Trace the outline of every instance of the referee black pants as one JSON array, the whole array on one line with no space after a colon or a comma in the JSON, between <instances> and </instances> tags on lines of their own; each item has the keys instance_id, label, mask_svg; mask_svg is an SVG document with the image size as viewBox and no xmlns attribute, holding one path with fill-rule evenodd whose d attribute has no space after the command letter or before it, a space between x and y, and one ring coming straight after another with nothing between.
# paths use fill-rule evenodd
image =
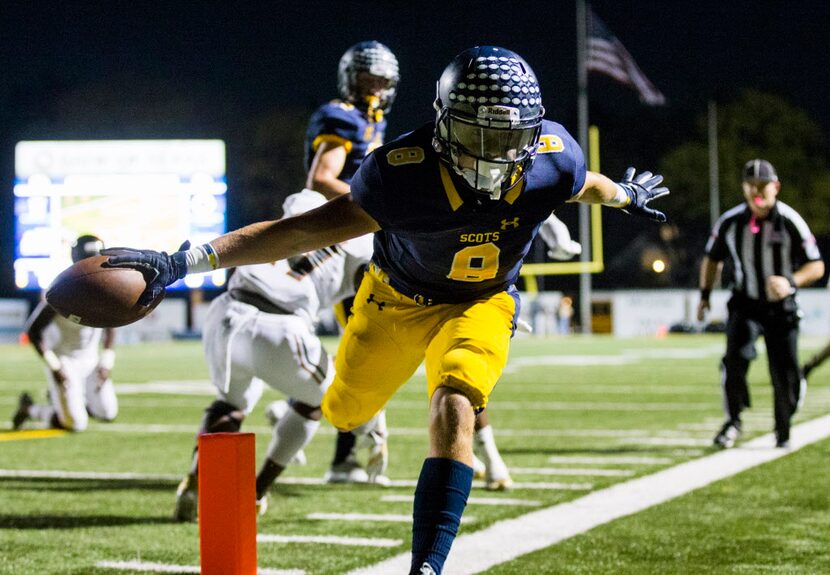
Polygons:
<instances>
[{"instance_id":1,"label":"referee black pants","mask_svg":"<svg viewBox=\"0 0 830 575\"><path fill-rule=\"evenodd\" d=\"M722 361L724 408L728 418L734 421L740 421L741 411L751 405L746 377L750 362L757 357L755 342L762 333L766 343L770 375L774 393L774 406L775 428L778 440L789 440L790 421L800 404L802 389L797 350L799 315L794 298L790 297L780 302L770 303L747 299L734 294L728 305L729 313L726 332L727 338L727 349Z\"/></svg>"}]
</instances>

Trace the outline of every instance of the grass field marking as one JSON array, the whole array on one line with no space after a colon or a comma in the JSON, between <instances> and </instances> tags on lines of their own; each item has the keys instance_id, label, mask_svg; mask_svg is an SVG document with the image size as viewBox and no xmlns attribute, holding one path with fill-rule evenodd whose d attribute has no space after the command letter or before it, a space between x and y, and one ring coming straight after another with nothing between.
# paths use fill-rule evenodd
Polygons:
<instances>
[{"instance_id":1,"label":"grass field marking","mask_svg":"<svg viewBox=\"0 0 830 575\"><path fill-rule=\"evenodd\" d=\"M705 411L711 411L716 404L709 402L692 403L688 402L636 402L626 403L604 402L571 402L496 401L492 403L498 411L573 411L650 412L678 411L682 412ZM393 400L389 403L396 409L411 409L426 410L426 401L404 400Z\"/></svg>"},{"instance_id":2,"label":"grass field marking","mask_svg":"<svg viewBox=\"0 0 830 575\"><path fill-rule=\"evenodd\" d=\"M143 562L139 561L99 561L95 566L100 568L127 571L135 571L157 573L174 573L178 574L185 573L201 573L200 566L186 566L170 564ZM301 570L293 569L286 570L282 569L258 568L257 575L305 575L305 571Z\"/></svg>"},{"instance_id":3,"label":"grass field marking","mask_svg":"<svg viewBox=\"0 0 830 575\"><path fill-rule=\"evenodd\" d=\"M515 518L497 522L479 531L458 537L445 567L446 572L456 575L472 575L527 554L550 546L622 517L631 515L754 467L783 457L794 451L830 436L830 414L801 424L792 429L791 449L774 449L774 434L767 434L742 444L737 448L723 451L606 488L572 501L536 511ZM410 563L410 553L400 554L371 566L351 571L347 575L382 575L406 572Z\"/></svg>"},{"instance_id":4,"label":"grass field marking","mask_svg":"<svg viewBox=\"0 0 830 575\"><path fill-rule=\"evenodd\" d=\"M634 472L630 470L590 468L532 468L510 467L510 472L519 475L549 475L580 476L626 477L634 475Z\"/></svg>"},{"instance_id":5,"label":"grass field marking","mask_svg":"<svg viewBox=\"0 0 830 575\"><path fill-rule=\"evenodd\" d=\"M333 536L317 535L289 535L259 534L257 537L257 542L262 543L304 543L351 546L382 547L382 548L399 546L403 544L403 540L397 539Z\"/></svg>"},{"instance_id":6,"label":"grass field marking","mask_svg":"<svg viewBox=\"0 0 830 575\"><path fill-rule=\"evenodd\" d=\"M593 489L593 484L589 483L572 483L550 482L514 482L512 486L512 490L520 490L524 489L533 490L555 490L578 491L584 491Z\"/></svg>"},{"instance_id":7,"label":"grass field marking","mask_svg":"<svg viewBox=\"0 0 830 575\"><path fill-rule=\"evenodd\" d=\"M101 480L106 481L157 481L170 482L172 486L181 480L181 475L82 471L54 470L26 470L0 469L0 478L39 479ZM592 489L593 485L589 483L523 482L515 482L513 488L517 490L523 489L536 490L571 490L582 491ZM279 479L278 484L297 485L322 485L326 483L322 477L285 477ZM417 479L399 479L390 481L389 487L406 488L414 488L417 484ZM368 485L369 488L383 489L378 486Z\"/></svg>"},{"instance_id":8,"label":"grass field marking","mask_svg":"<svg viewBox=\"0 0 830 575\"><path fill-rule=\"evenodd\" d=\"M9 441L15 441L50 438L58 437L66 434L67 431L60 429L31 429L33 430L10 431L4 433L0 433L0 442Z\"/></svg>"},{"instance_id":9,"label":"grass field marking","mask_svg":"<svg viewBox=\"0 0 830 575\"><path fill-rule=\"evenodd\" d=\"M584 464L621 464L644 465L661 465L673 463L673 459L664 457L632 456L550 456L547 461L551 463L561 463Z\"/></svg>"},{"instance_id":10,"label":"grass field marking","mask_svg":"<svg viewBox=\"0 0 830 575\"><path fill-rule=\"evenodd\" d=\"M467 504L480 505L503 506L512 506L537 507L541 505L541 502L533 500L517 499L506 498L468 497ZM411 502L415 499L413 495L385 495L381 497L381 501L386 502Z\"/></svg>"},{"instance_id":11,"label":"grass field marking","mask_svg":"<svg viewBox=\"0 0 830 575\"><path fill-rule=\"evenodd\" d=\"M149 394L204 395L210 396L216 394L216 387L208 380L158 380L142 383L115 383L115 390L118 395Z\"/></svg>"},{"instance_id":12,"label":"grass field marking","mask_svg":"<svg viewBox=\"0 0 830 575\"><path fill-rule=\"evenodd\" d=\"M381 522L408 523L412 522L412 514L383 514L361 513L337 513L315 512L306 515L306 519L317 520L352 521L367 522ZM462 519L462 523L470 524L477 520L474 516L467 517L465 515Z\"/></svg>"},{"instance_id":13,"label":"grass field marking","mask_svg":"<svg viewBox=\"0 0 830 575\"><path fill-rule=\"evenodd\" d=\"M140 473L99 472L89 471L47 470L22 470L0 469L0 478L43 479L62 479L95 480L164 481L177 482L181 480L181 475L144 474Z\"/></svg>"}]
</instances>

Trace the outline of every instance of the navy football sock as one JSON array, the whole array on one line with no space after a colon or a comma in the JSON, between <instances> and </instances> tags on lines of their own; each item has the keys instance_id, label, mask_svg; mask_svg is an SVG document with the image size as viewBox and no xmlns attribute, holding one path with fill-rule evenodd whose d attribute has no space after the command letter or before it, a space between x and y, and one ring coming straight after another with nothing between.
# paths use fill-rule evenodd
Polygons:
<instances>
[{"instance_id":1,"label":"navy football sock","mask_svg":"<svg viewBox=\"0 0 830 575\"><path fill-rule=\"evenodd\" d=\"M424 462L417 485L415 495L413 517L412 555L411 574L419 574L422 564L426 562L432 567L436 574L440 574L459 527L461 518L471 487L474 469L455 460L443 458L428 458Z\"/></svg>"}]
</instances>

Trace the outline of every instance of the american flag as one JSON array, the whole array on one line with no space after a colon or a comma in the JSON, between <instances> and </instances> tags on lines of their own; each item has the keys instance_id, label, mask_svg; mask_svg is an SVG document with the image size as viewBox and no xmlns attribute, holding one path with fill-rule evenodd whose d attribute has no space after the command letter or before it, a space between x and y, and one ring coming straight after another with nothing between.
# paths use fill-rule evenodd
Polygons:
<instances>
[{"instance_id":1,"label":"american flag","mask_svg":"<svg viewBox=\"0 0 830 575\"><path fill-rule=\"evenodd\" d=\"M664 105L666 101L664 96L644 74L624 46L610 31L598 16L590 9L588 14L587 67L588 72L598 72L609 76L635 90L643 103L654 106Z\"/></svg>"}]
</instances>

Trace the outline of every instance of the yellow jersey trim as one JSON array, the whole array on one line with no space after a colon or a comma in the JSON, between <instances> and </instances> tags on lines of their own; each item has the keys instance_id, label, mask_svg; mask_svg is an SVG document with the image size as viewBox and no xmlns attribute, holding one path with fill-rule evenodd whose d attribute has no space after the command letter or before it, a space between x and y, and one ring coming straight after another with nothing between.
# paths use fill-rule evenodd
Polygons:
<instances>
[{"instance_id":1,"label":"yellow jersey trim","mask_svg":"<svg viewBox=\"0 0 830 575\"><path fill-rule=\"evenodd\" d=\"M312 145L312 150L316 152L320 144L324 142L334 143L345 147L347 154L351 152L352 148L353 142L345 138L331 134L321 134L314 139Z\"/></svg>"},{"instance_id":2,"label":"yellow jersey trim","mask_svg":"<svg viewBox=\"0 0 830 575\"><path fill-rule=\"evenodd\" d=\"M439 163L439 168L444 189L451 207L453 211L457 211L463 204L463 201L458 192L452 180L449 172L443 163Z\"/></svg>"},{"instance_id":3,"label":"yellow jersey trim","mask_svg":"<svg viewBox=\"0 0 830 575\"><path fill-rule=\"evenodd\" d=\"M516 200L522 192L524 187L525 182L525 178L522 178L519 183L515 185L505 194L504 199L506 202L512 205Z\"/></svg>"}]
</instances>

